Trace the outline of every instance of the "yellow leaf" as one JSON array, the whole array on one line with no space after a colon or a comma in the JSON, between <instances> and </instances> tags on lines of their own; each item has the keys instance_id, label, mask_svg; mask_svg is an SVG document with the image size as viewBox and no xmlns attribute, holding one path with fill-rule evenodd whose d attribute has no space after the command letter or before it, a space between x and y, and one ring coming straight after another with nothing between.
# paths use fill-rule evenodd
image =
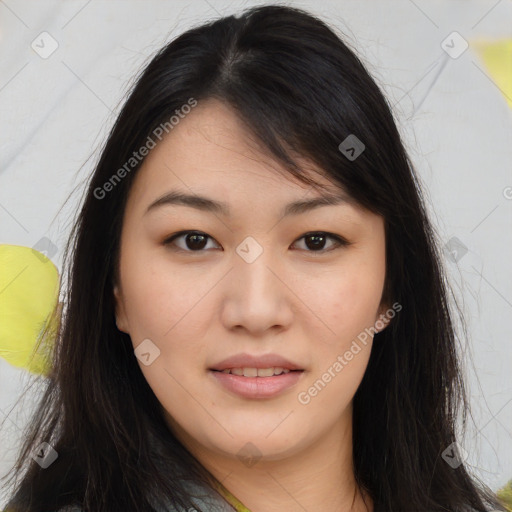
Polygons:
<instances>
[{"instance_id":1,"label":"yellow leaf","mask_svg":"<svg viewBox=\"0 0 512 512\"><path fill-rule=\"evenodd\" d=\"M60 285L59 273L56 267L44 254L29 247L1 244L0 249L0 356L16 367L24 368L35 374L48 375L50 369L54 338L58 328L61 308L58 302Z\"/></svg>"},{"instance_id":2,"label":"yellow leaf","mask_svg":"<svg viewBox=\"0 0 512 512\"><path fill-rule=\"evenodd\" d=\"M478 40L471 42L471 46L475 49L483 61L488 73L493 81L502 92L509 106L512 108L512 39L509 38L491 42L483 40Z\"/></svg>"}]
</instances>

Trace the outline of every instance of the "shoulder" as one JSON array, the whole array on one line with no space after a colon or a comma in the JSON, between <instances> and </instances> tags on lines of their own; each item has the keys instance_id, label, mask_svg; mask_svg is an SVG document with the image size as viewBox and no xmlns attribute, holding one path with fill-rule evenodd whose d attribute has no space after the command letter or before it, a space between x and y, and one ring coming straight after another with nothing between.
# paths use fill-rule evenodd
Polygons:
<instances>
[{"instance_id":1,"label":"shoulder","mask_svg":"<svg viewBox=\"0 0 512 512\"><path fill-rule=\"evenodd\" d=\"M211 512L233 512L234 508L217 493L209 487L195 483L188 482L183 485L189 492L191 500L195 506L199 507L201 510ZM55 512L84 512L82 508L77 505L70 505L59 509ZM166 503L166 507L158 512L184 512L180 509L179 511L170 501Z\"/></svg>"}]
</instances>

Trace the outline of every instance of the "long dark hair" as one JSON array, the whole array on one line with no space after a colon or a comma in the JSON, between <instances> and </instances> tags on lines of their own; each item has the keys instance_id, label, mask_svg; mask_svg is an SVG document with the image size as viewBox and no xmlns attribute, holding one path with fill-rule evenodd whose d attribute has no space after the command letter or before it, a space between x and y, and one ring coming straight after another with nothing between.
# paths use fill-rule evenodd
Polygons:
<instances>
[{"instance_id":1,"label":"long dark hair","mask_svg":"<svg viewBox=\"0 0 512 512\"><path fill-rule=\"evenodd\" d=\"M455 430L459 418L465 426L467 403L458 360L454 322L436 233L428 219L420 185L400 137L389 104L359 58L329 26L305 11L283 6L261 6L190 29L162 48L141 72L103 148L65 251L67 293L47 386L27 431L12 475L17 477L8 511L50 511L74 503L89 511L153 511L169 501L186 510L194 506L183 482L212 483L212 477L172 434L164 419L160 405L139 368L129 337L116 328L113 289L116 280L122 219L128 192L142 160L129 168L126 164L164 122L184 105L214 97L230 105L270 154L285 164L291 174L310 184L295 157L305 156L324 170L327 176L367 209L384 217L386 233L386 279L383 300L400 303L403 309L386 329L376 335L369 364L353 403L353 463L357 482L374 499L375 511L449 511L502 509L492 492L467 473L464 463L454 469L441 454L456 440ZM29 456L43 442L49 442L59 457L44 470ZM364 143L364 152L352 159L338 147L350 134ZM113 174L125 165L123 177L112 182Z\"/></svg>"}]
</instances>

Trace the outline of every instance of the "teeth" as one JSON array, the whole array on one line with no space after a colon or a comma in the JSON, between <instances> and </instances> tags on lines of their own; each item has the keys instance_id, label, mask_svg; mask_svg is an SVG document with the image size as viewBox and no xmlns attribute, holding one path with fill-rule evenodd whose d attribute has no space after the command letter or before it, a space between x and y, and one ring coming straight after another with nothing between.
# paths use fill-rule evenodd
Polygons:
<instances>
[{"instance_id":1,"label":"teeth","mask_svg":"<svg viewBox=\"0 0 512 512\"><path fill-rule=\"evenodd\" d=\"M257 376L260 377L269 377L275 375L273 374L277 374L273 368L270 368L266 369L258 369L257 372ZM249 376L249 375L246 374L246 370L244 370L244 376ZM250 376L254 376L255 375L250 375Z\"/></svg>"},{"instance_id":2,"label":"teeth","mask_svg":"<svg viewBox=\"0 0 512 512\"><path fill-rule=\"evenodd\" d=\"M281 367L272 367L263 369L251 368L234 368L222 370L223 373L230 373L238 376L251 377L269 377L275 375L279 375L282 373L288 373L291 371L289 369L285 369Z\"/></svg>"}]
</instances>

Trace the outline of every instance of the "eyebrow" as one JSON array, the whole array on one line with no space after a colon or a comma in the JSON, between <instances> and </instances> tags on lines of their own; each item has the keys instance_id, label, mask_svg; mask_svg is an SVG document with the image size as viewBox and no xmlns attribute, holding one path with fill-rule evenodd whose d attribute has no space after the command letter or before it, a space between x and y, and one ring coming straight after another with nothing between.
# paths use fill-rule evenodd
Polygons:
<instances>
[{"instance_id":1,"label":"eyebrow","mask_svg":"<svg viewBox=\"0 0 512 512\"><path fill-rule=\"evenodd\" d=\"M175 190L165 194L150 204L145 211L144 215L162 206L175 205L185 206L208 212L216 213L227 217L231 216L229 204L227 203L196 194L189 194ZM290 203L283 208L282 216L297 215L304 213L323 206L333 206L351 203L351 199L347 196L343 194L338 195L328 194L307 200L301 200Z\"/></svg>"}]
</instances>

